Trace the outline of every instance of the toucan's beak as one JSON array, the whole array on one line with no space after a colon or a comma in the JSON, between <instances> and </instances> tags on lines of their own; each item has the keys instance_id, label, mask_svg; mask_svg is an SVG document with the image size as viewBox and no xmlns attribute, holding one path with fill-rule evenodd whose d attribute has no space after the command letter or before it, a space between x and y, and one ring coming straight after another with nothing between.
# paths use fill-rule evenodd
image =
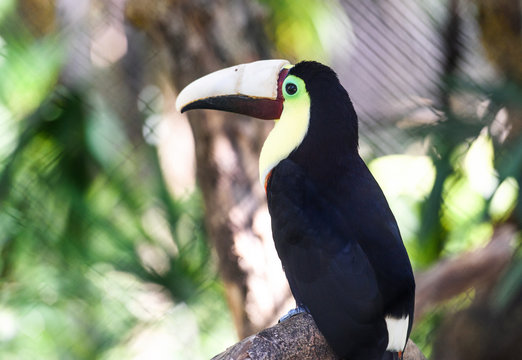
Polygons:
<instances>
[{"instance_id":1,"label":"toucan's beak","mask_svg":"<svg viewBox=\"0 0 522 360\"><path fill-rule=\"evenodd\" d=\"M281 85L288 72L289 61L284 60L264 60L231 67L214 72L196 80L184 88L177 97L176 104L177 110L182 112L195 109L212 109L232 112L263 119L279 119L283 108L283 98L281 90Z\"/></svg>"}]
</instances>

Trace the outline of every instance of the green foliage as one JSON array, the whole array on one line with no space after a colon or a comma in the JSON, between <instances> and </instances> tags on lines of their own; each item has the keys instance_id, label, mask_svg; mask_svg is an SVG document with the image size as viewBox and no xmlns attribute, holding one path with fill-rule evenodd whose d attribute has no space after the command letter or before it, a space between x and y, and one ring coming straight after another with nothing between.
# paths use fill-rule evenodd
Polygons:
<instances>
[{"instance_id":1,"label":"green foliage","mask_svg":"<svg viewBox=\"0 0 522 360\"><path fill-rule=\"evenodd\" d=\"M351 36L351 30L350 23L337 1L302 0L298 2L290 0L261 0L260 2L266 4L270 10L270 24L267 29L268 34L272 34L274 44L279 53L290 59L306 59L327 62L332 49L349 45L348 40Z\"/></svg>"},{"instance_id":2,"label":"green foliage","mask_svg":"<svg viewBox=\"0 0 522 360\"><path fill-rule=\"evenodd\" d=\"M429 267L441 259L473 250L486 244L492 237L496 227L509 223L519 231L522 223L520 190L522 181L522 145L520 128L518 124L522 111L522 86L502 79L495 83L479 84L455 76L444 92L452 104L438 109L441 115L439 121L415 128L412 133L412 141L421 141L428 144L428 156L385 156L371 161L370 167L383 189L397 218L407 248L414 267L418 271ZM413 329L412 338L429 358L436 332L442 320L451 314L468 306L475 295L472 292L455 298L427 314ZM520 239L517 239L518 253L490 295L491 305L498 312L505 311L519 301L522 288L522 273L520 263ZM464 97L465 106L472 107L472 111L455 110ZM480 110L479 102L486 105L484 111ZM473 98L475 108L466 101Z\"/></svg>"},{"instance_id":3,"label":"green foliage","mask_svg":"<svg viewBox=\"0 0 522 360\"><path fill-rule=\"evenodd\" d=\"M168 193L160 173L156 154L149 148L142 149L135 159L120 159L129 147L129 142L106 144L106 159L102 160L99 152L91 147L89 138L100 136L90 122L98 115L86 110L84 94L59 88L23 123L27 124L14 151L3 165L0 222L2 228L0 269L2 294L0 306L16 318L16 334L8 341L0 341L1 352L16 354L23 348L29 359L37 355L52 358L88 358L106 352L128 338L140 319L125 307L145 286L157 285L157 293L164 294L169 302L199 305L199 296L203 293L220 305L208 309L223 312L222 289L218 283L202 225L202 211L197 193L185 201L174 201ZM213 321L206 312L198 316L202 328L212 328ZM167 225L168 233L162 238L151 228L158 223ZM144 171L149 174L139 179L132 174Z\"/></svg>"},{"instance_id":4,"label":"green foliage","mask_svg":"<svg viewBox=\"0 0 522 360\"><path fill-rule=\"evenodd\" d=\"M519 154L520 142L513 139L499 141L497 120L508 105L512 112L515 108L513 99L520 95L520 90L511 84L480 86L457 79L453 81L453 85L448 96L461 96L466 93L482 99L489 99L489 105L482 116L456 113L450 108L443 109L445 113L439 122L415 129L415 136L429 141L430 145L428 154L434 167L434 181L431 189L424 199L420 198L419 226L412 242L410 242L414 262L421 267L425 267L436 261L441 257L462 252L482 245L490 239L495 224L511 218L516 222L522 219L515 213L510 217L513 210L517 208L522 159Z\"/></svg>"},{"instance_id":5,"label":"green foliage","mask_svg":"<svg viewBox=\"0 0 522 360\"><path fill-rule=\"evenodd\" d=\"M414 331L410 334L411 339L422 351L425 356L429 359L431 356L433 344L436 338L437 334L437 329L441 324L444 318L444 315L447 310L446 308L439 308L426 314L420 323L415 326Z\"/></svg>"},{"instance_id":6,"label":"green foliage","mask_svg":"<svg viewBox=\"0 0 522 360\"><path fill-rule=\"evenodd\" d=\"M451 108L445 109L445 117L437 123L420 130L421 137L430 139L433 146L430 156L435 167L435 182L428 196L421 204L420 225L415 242L414 261L421 266L428 266L443 257L467 251L486 243L491 239L495 227L509 221L519 232L522 222L520 187L522 180L521 134L518 128L502 122L502 118L509 115L516 124L518 114L522 114L522 88L507 81L480 86L458 79L449 90L451 96L457 96L464 92L489 101L489 105L483 115L469 116L454 113ZM508 267L507 274L500 279L496 289L490 296L492 307L498 311L507 309L520 299L522 288L522 275L519 256ZM466 302L457 297L427 316L415 329L412 338L417 341L424 353L429 356L432 348L432 330L438 327L439 321L432 318L441 310L448 314L468 306L470 296L466 296Z\"/></svg>"},{"instance_id":7,"label":"green foliage","mask_svg":"<svg viewBox=\"0 0 522 360\"><path fill-rule=\"evenodd\" d=\"M9 108L13 116L21 118L35 109L42 101L56 83L64 58L61 39L55 35L50 35L33 42L33 37L18 17L13 15L13 10L9 7L14 5L8 1L4 9L0 8L0 12L4 11L6 18L0 24L0 72L2 76L0 83L0 98L3 104Z\"/></svg>"},{"instance_id":8,"label":"green foliage","mask_svg":"<svg viewBox=\"0 0 522 360\"><path fill-rule=\"evenodd\" d=\"M58 80L63 66L63 55L53 35L36 41L22 30L5 32L1 48L0 71L5 75L0 80L0 158L0 351L3 359L61 359L128 358L135 352L144 351L137 346L148 331L170 331L172 351L185 358L206 358L222 349L223 337L233 335L215 265L206 241L200 195L196 192L185 199L175 199L170 195L161 173L156 150L145 143L131 143L125 132L124 125L92 89L65 88ZM228 329L220 336L214 335L217 329ZM189 330L186 336L171 335Z\"/></svg>"}]
</instances>

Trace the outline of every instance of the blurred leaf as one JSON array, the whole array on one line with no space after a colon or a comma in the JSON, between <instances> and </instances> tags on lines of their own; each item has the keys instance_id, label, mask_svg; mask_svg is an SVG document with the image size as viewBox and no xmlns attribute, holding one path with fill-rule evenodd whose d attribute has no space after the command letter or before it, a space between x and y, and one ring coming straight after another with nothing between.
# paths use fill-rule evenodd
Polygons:
<instances>
[{"instance_id":1,"label":"blurred leaf","mask_svg":"<svg viewBox=\"0 0 522 360\"><path fill-rule=\"evenodd\" d=\"M327 62L329 55L334 48L348 47L353 36L349 20L341 6L336 0L327 2L315 0L305 0L297 2L288 0L281 1L275 0L260 0L271 8L271 21L269 33L273 33L275 45L278 51L286 57L302 60L306 59Z\"/></svg>"},{"instance_id":2,"label":"blurred leaf","mask_svg":"<svg viewBox=\"0 0 522 360\"><path fill-rule=\"evenodd\" d=\"M48 36L37 41L32 41L32 37L20 26L16 33L8 32L0 38L0 73L4 74L0 82L0 99L16 118L20 118L31 112L41 103L57 82L63 61L64 55L60 38L56 36ZM6 24L1 24L0 29L4 28Z\"/></svg>"}]
</instances>

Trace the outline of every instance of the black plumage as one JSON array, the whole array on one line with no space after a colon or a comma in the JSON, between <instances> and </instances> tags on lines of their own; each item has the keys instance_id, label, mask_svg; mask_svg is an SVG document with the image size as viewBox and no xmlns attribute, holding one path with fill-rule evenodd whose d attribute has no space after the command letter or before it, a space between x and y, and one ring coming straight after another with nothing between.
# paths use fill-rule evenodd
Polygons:
<instances>
[{"instance_id":1,"label":"black plumage","mask_svg":"<svg viewBox=\"0 0 522 360\"><path fill-rule=\"evenodd\" d=\"M409 331L413 317L414 295L414 282L411 266L394 217L381 190L358 153L358 134L357 117L348 95L331 69L316 62L301 62L290 69L289 75L295 75L303 80L311 101L309 129L300 145L273 169L267 184L268 205L272 221L272 229L276 247L297 304L306 306L323 334L336 353L348 359L382 360L392 354L383 355L389 342L385 316L402 317L409 315Z\"/></svg>"}]
</instances>

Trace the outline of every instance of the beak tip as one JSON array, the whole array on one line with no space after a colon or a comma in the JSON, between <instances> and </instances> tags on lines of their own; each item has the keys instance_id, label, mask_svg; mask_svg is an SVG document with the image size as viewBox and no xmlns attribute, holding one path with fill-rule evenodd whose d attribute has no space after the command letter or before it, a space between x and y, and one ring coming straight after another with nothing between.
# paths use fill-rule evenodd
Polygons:
<instances>
[{"instance_id":1,"label":"beak tip","mask_svg":"<svg viewBox=\"0 0 522 360\"><path fill-rule=\"evenodd\" d=\"M185 106L183 105L178 101L179 97L179 95L177 100L176 98L175 107L176 111L181 112L179 113L183 113L184 111Z\"/></svg>"},{"instance_id":2,"label":"beak tip","mask_svg":"<svg viewBox=\"0 0 522 360\"><path fill-rule=\"evenodd\" d=\"M183 114L184 113L188 111L193 109L193 107L191 107L195 102L194 100L193 102L185 103L176 103L176 109L178 112Z\"/></svg>"}]
</instances>

